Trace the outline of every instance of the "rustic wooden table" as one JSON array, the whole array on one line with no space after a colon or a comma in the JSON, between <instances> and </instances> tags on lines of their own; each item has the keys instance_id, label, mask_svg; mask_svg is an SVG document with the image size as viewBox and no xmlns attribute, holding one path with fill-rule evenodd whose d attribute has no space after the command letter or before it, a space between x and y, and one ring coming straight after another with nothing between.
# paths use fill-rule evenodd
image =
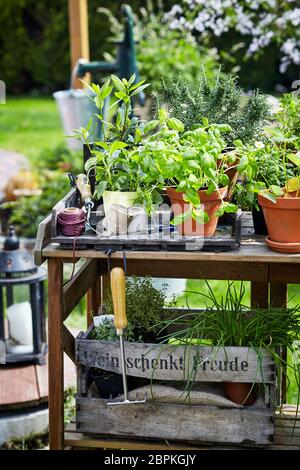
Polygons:
<instances>
[{"instance_id":1,"label":"rustic wooden table","mask_svg":"<svg viewBox=\"0 0 300 470\"><path fill-rule=\"evenodd\" d=\"M107 255L102 252L83 250L74 252L61 249L51 241L49 218L40 228L35 252L37 263L48 259L49 295L49 311L48 315L49 343L49 428L51 449L63 449L65 444L64 427L63 351L65 351L74 362L75 339L65 326L64 322L84 295L88 292L88 321L98 310L104 290L108 284L108 267L123 266L124 260L123 252L112 253L109 264ZM264 308L269 305L282 306L287 302L287 283L300 283L300 255L281 254L273 252L265 245L263 237L254 237L249 217L245 215L242 220L242 243L239 250L218 253L206 252L198 252L130 251L126 252L126 275L149 276L157 277L218 280L242 280L251 282L251 304ZM71 281L64 285L63 276L64 263L69 263L74 260L85 259L84 264L79 268Z\"/></svg>"}]
</instances>

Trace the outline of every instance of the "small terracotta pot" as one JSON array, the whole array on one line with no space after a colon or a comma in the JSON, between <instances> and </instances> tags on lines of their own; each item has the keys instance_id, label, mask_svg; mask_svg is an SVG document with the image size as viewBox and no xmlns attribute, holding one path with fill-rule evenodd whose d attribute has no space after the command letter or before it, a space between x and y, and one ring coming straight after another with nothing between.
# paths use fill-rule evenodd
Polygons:
<instances>
[{"instance_id":1,"label":"small terracotta pot","mask_svg":"<svg viewBox=\"0 0 300 470\"><path fill-rule=\"evenodd\" d=\"M215 213L221 205L227 194L227 187L223 188L219 188L219 192L215 191L209 195L206 194L206 190L200 190L198 191L201 203L205 212L209 215L209 221L204 224L199 224L191 217L178 226L178 231L181 235L188 236L197 236L212 237L215 233L218 221L218 217L214 216ZM182 192L177 192L175 188L169 187L167 190L167 194L172 204L172 209L175 216L182 214L190 209L190 204L183 199L184 193Z\"/></svg>"},{"instance_id":2,"label":"small terracotta pot","mask_svg":"<svg viewBox=\"0 0 300 470\"><path fill-rule=\"evenodd\" d=\"M237 404L244 405L252 405L255 401L255 397L254 390L251 390L254 384L247 383L224 382L224 389L226 398Z\"/></svg>"},{"instance_id":3,"label":"small terracotta pot","mask_svg":"<svg viewBox=\"0 0 300 470\"><path fill-rule=\"evenodd\" d=\"M258 198L259 204L262 206L270 240L283 243L300 243L300 197L278 197L276 204L267 199L263 195L259 195Z\"/></svg>"}]
</instances>

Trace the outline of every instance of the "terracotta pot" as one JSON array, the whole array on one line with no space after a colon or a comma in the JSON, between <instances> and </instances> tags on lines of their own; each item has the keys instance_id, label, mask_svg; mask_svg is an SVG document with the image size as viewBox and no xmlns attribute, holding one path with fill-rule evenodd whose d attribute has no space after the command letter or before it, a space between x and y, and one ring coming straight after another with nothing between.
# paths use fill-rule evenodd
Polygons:
<instances>
[{"instance_id":1,"label":"terracotta pot","mask_svg":"<svg viewBox=\"0 0 300 470\"><path fill-rule=\"evenodd\" d=\"M249 383L224 382L224 389L226 398L237 404L244 405L252 405L255 401L255 397L254 390L251 390L253 384Z\"/></svg>"},{"instance_id":2,"label":"terracotta pot","mask_svg":"<svg viewBox=\"0 0 300 470\"><path fill-rule=\"evenodd\" d=\"M206 195L206 190L200 190L198 191L201 203L203 206L204 211L206 211L210 220L204 224L200 224L190 217L182 224L178 225L178 231L181 235L188 236L197 236L212 237L215 233L218 221L218 217L214 216L215 213L221 205L223 200L227 194L227 187L223 188L219 188L219 192L215 191L210 195ZM177 192L175 188L169 187L167 190L167 194L171 202L174 215L177 216L189 210L190 204L184 201L183 197L184 193L182 192Z\"/></svg>"},{"instance_id":3,"label":"terracotta pot","mask_svg":"<svg viewBox=\"0 0 300 470\"><path fill-rule=\"evenodd\" d=\"M283 243L300 243L300 197L279 197L275 204L261 195L259 195L258 200L263 209L270 240Z\"/></svg>"}]
</instances>

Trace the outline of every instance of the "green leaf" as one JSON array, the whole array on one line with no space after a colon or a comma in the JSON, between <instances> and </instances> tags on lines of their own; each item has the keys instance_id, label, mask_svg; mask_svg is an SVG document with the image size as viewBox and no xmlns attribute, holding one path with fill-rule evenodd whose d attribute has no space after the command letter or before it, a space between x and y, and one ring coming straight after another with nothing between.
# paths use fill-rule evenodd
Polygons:
<instances>
[{"instance_id":1,"label":"green leaf","mask_svg":"<svg viewBox=\"0 0 300 470\"><path fill-rule=\"evenodd\" d=\"M223 133L227 133L232 131L232 129L230 125L226 124L219 124L217 125L216 125L220 132Z\"/></svg>"},{"instance_id":2,"label":"green leaf","mask_svg":"<svg viewBox=\"0 0 300 470\"><path fill-rule=\"evenodd\" d=\"M188 182L186 180L182 180L179 184L176 189L179 192L185 192L188 186Z\"/></svg>"},{"instance_id":3,"label":"green leaf","mask_svg":"<svg viewBox=\"0 0 300 470\"><path fill-rule=\"evenodd\" d=\"M284 193L283 189L278 186L274 185L271 185L270 188L269 188L273 195L278 196L276 197L280 197L284 195Z\"/></svg>"},{"instance_id":4,"label":"green leaf","mask_svg":"<svg viewBox=\"0 0 300 470\"><path fill-rule=\"evenodd\" d=\"M215 167L215 162L213 157L206 152L200 156L200 160L202 168L205 170L209 168L211 168Z\"/></svg>"},{"instance_id":5,"label":"green leaf","mask_svg":"<svg viewBox=\"0 0 300 470\"><path fill-rule=\"evenodd\" d=\"M291 153L286 155L289 160L298 167L300 167L300 152L295 153L297 154Z\"/></svg>"},{"instance_id":6,"label":"green leaf","mask_svg":"<svg viewBox=\"0 0 300 470\"><path fill-rule=\"evenodd\" d=\"M198 191L191 189L193 188L189 188L185 191L184 196L184 200L185 200L190 203L194 206L196 207L199 206L200 202Z\"/></svg>"},{"instance_id":7,"label":"green leaf","mask_svg":"<svg viewBox=\"0 0 300 470\"><path fill-rule=\"evenodd\" d=\"M241 174L244 170L245 171L249 164L249 161L247 155L243 155L240 160L239 165L237 167L238 170Z\"/></svg>"},{"instance_id":8,"label":"green leaf","mask_svg":"<svg viewBox=\"0 0 300 470\"><path fill-rule=\"evenodd\" d=\"M126 88L122 81L116 76L115 75L111 75L111 79L114 85L114 86L118 91L125 92Z\"/></svg>"},{"instance_id":9,"label":"green leaf","mask_svg":"<svg viewBox=\"0 0 300 470\"><path fill-rule=\"evenodd\" d=\"M101 89L101 96L103 100L108 97L111 93L113 89L113 87L112 86L108 86L105 90Z\"/></svg>"},{"instance_id":10,"label":"green leaf","mask_svg":"<svg viewBox=\"0 0 300 470\"><path fill-rule=\"evenodd\" d=\"M272 194L268 191L262 191L260 194L265 198L272 202L272 203L276 203L277 201L277 200L276 196Z\"/></svg>"},{"instance_id":11,"label":"green leaf","mask_svg":"<svg viewBox=\"0 0 300 470\"><path fill-rule=\"evenodd\" d=\"M166 122L169 128L175 130L179 132L183 132L184 130L184 126L182 122L178 119L174 117L168 118Z\"/></svg>"},{"instance_id":12,"label":"green leaf","mask_svg":"<svg viewBox=\"0 0 300 470\"><path fill-rule=\"evenodd\" d=\"M236 212L238 208L235 204L227 202L223 202L223 203L220 208L216 211L215 216L219 217L223 215L225 213L234 213Z\"/></svg>"},{"instance_id":13,"label":"green leaf","mask_svg":"<svg viewBox=\"0 0 300 470\"><path fill-rule=\"evenodd\" d=\"M219 180L220 185L223 187L224 187L228 186L229 182L229 178L227 174L221 174Z\"/></svg>"},{"instance_id":14,"label":"green leaf","mask_svg":"<svg viewBox=\"0 0 300 470\"><path fill-rule=\"evenodd\" d=\"M145 84L138 87L138 88L133 91L133 93L130 92L130 95L131 97L136 95L137 94L138 94L148 87L149 86L151 85L149 84Z\"/></svg>"},{"instance_id":15,"label":"green leaf","mask_svg":"<svg viewBox=\"0 0 300 470\"><path fill-rule=\"evenodd\" d=\"M201 209L197 209L193 211L193 217L196 221L196 222L200 224L204 224L208 222L209 220L209 218L208 213Z\"/></svg>"},{"instance_id":16,"label":"green leaf","mask_svg":"<svg viewBox=\"0 0 300 470\"><path fill-rule=\"evenodd\" d=\"M144 127L144 132L145 134L152 131L153 130L159 125L159 120L152 120L148 122L147 122Z\"/></svg>"},{"instance_id":17,"label":"green leaf","mask_svg":"<svg viewBox=\"0 0 300 470\"><path fill-rule=\"evenodd\" d=\"M109 150L109 154L112 155L115 151L123 149L127 147L128 145L129 144L120 141L116 141L112 143Z\"/></svg>"},{"instance_id":18,"label":"green leaf","mask_svg":"<svg viewBox=\"0 0 300 470\"><path fill-rule=\"evenodd\" d=\"M189 210L185 212L174 217L174 218L171 222L171 224L176 225L178 225L189 219L191 216L191 210Z\"/></svg>"},{"instance_id":19,"label":"green leaf","mask_svg":"<svg viewBox=\"0 0 300 470\"><path fill-rule=\"evenodd\" d=\"M88 173L90 170L92 168L96 166L98 158L96 157L92 157L90 158L86 161L86 162L84 166L86 172Z\"/></svg>"},{"instance_id":20,"label":"green leaf","mask_svg":"<svg viewBox=\"0 0 300 470\"><path fill-rule=\"evenodd\" d=\"M142 80L138 82L131 86L130 91L132 91L136 89L142 85L143 83L144 85L145 80Z\"/></svg>"},{"instance_id":21,"label":"green leaf","mask_svg":"<svg viewBox=\"0 0 300 470\"><path fill-rule=\"evenodd\" d=\"M160 122L164 122L166 121L168 117L168 113L166 109L164 108L160 108L158 112L158 117Z\"/></svg>"},{"instance_id":22,"label":"green leaf","mask_svg":"<svg viewBox=\"0 0 300 470\"><path fill-rule=\"evenodd\" d=\"M121 91L119 91L115 93L115 96L121 100L125 101L128 97L126 93Z\"/></svg>"},{"instance_id":23,"label":"green leaf","mask_svg":"<svg viewBox=\"0 0 300 470\"><path fill-rule=\"evenodd\" d=\"M128 87L132 87L130 86L135 82L136 76L136 74L135 73L129 78L128 83Z\"/></svg>"},{"instance_id":24,"label":"green leaf","mask_svg":"<svg viewBox=\"0 0 300 470\"><path fill-rule=\"evenodd\" d=\"M99 182L95 190L94 197L99 201L103 194L106 189L108 182L103 180Z\"/></svg>"}]
</instances>

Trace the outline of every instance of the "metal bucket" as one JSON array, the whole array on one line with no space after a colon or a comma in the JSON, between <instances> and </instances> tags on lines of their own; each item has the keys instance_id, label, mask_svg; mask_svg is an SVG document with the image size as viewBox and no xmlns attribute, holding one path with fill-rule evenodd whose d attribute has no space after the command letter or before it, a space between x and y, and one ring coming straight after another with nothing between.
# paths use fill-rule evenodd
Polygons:
<instances>
[{"instance_id":1,"label":"metal bucket","mask_svg":"<svg viewBox=\"0 0 300 470\"><path fill-rule=\"evenodd\" d=\"M67 137L74 133L74 129L81 127L86 127L91 117L93 117L93 122L90 131L90 143L101 138L102 133L101 131L102 127L100 122L94 114L100 112L88 95L86 91L78 89L69 89L71 90L58 91L53 94L58 106L62 121L64 132ZM74 138L67 138L68 147L72 150L82 150L82 143Z\"/></svg>"}]
</instances>

